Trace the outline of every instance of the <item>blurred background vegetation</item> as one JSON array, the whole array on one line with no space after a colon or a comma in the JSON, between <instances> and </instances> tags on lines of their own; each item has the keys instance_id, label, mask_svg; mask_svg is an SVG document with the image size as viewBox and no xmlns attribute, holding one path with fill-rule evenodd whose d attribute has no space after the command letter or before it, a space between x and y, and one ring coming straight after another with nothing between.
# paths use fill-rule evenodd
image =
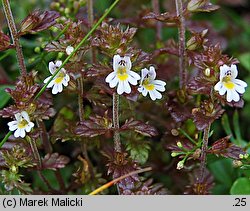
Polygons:
<instances>
[{"instance_id":1,"label":"blurred background vegetation","mask_svg":"<svg viewBox=\"0 0 250 211\"><path fill-rule=\"evenodd\" d=\"M241 62L238 66L240 78L250 84L250 1L246 0L214 0L213 3L219 5L220 9L211 13L199 13L192 16L192 21L203 23L209 30L209 37L214 43L220 43L224 53L237 59ZM213 187L212 194L235 194L239 193L246 194L250 194L250 183L248 178L250 177L250 170L244 169L234 168L230 159L208 156L208 167L215 179L215 186ZM250 124L250 89L248 87L244 95L245 105L242 109L238 109L227 107L226 112L222 119L215 122L212 126L214 140L232 133L231 141L242 146L246 146L250 154L250 131L248 127ZM21 38L21 44L22 44L28 70L37 70L41 79L45 78L48 74L48 70L47 66L48 62L55 58L61 58L62 55L54 53L44 56L42 63L40 59L45 45L50 39L54 29L53 29L33 35L27 35ZM13 87L15 81L19 73L14 48L0 53L0 109L11 103L9 95L4 92L5 87ZM118 6L113 10L109 16L117 20L117 21L139 15L141 11L148 10L152 10L152 2L149 0L122 0ZM50 0L25 0L21 1L13 0L11 3L15 19L17 24L21 22L29 13L35 9L45 10L54 6ZM156 36L155 29L147 28L139 28L134 41L143 51L150 52L162 43L156 43ZM154 162L160 159L160 162L169 163L171 158L170 152L162 151L161 157L156 153L162 150L159 140L152 140L150 144L152 149L157 149L149 154L149 160ZM162 183L175 194L179 192L178 185L174 185L171 176L163 172L152 175L156 182ZM96 20L111 4L113 0L96 0L94 3L94 12ZM74 10L72 6L74 1L68 0L59 0L54 2L62 2L66 5L64 9L59 10L63 15L75 18ZM166 42L170 38L177 40L177 28L163 27L162 34L162 42ZM174 11L175 4L173 0L161 0L160 3L161 12L170 11ZM8 131L7 124L8 120L0 119L0 138L1 140ZM5 33L8 33L4 16L2 9L0 10L0 26ZM71 176L72 166L62 169L65 180ZM85 1L81 1L83 8L80 15L86 16ZM34 186L42 186L37 179L31 184ZM69 146L67 142L57 147L62 148ZM65 103L60 100L60 105L57 104L61 109ZM56 183L55 178L51 175L50 180ZM167 86L176 87L176 83ZM66 8L70 8L70 12L65 11ZM52 123L48 120L47 124L48 126ZM46 176L50 177L49 170ZM179 175L184 177L185 172ZM188 127L191 131L192 124Z\"/></svg>"}]
</instances>

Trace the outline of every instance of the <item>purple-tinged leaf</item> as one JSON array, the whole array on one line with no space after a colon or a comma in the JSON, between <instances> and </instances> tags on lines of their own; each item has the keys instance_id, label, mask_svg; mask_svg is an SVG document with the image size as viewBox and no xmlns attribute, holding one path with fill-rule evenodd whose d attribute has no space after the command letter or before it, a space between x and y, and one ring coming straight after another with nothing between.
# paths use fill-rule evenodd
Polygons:
<instances>
[{"instance_id":1,"label":"purple-tinged leaf","mask_svg":"<svg viewBox=\"0 0 250 211\"><path fill-rule=\"evenodd\" d=\"M122 127L121 126L121 131L126 130L134 130L134 131L146 136L154 136L158 135L158 133L156 129L152 126L151 126L148 124L138 120L129 119L131 120L126 121Z\"/></svg>"},{"instance_id":2,"label":"purple-tinged leaf","mask_svg":"<svg viewBox=\"0 0 250 211\"><path fill-rule=\"evenodd\" d=\"M19 34L20 36L29 33L34 33L45 30L56 24L56 20L60 15L58 12L54 11L45 11L43 12L39 10L35 10L24 19L21 24L21 28Z\"/></svg>"},{"instance_id":3,"label":"purple-tinged leaf","mask_svg":"<svg viewBox=\"0 0 250 211\"><path fill-rule=\"evenodd\" d=\"M42 168L44 169L48 169L55 170L60 168L64 168L66 164L68 164L70 160L69 158L63 155L59 155L58 153L54 153L50 154L46 154L42 161Z\"/></svg>"},{"instance_id":4,"label":"purple-tinged leaf","mask_svg":"<svg viewBox=\"0 0 250 211\"><path fill-rule=\"evenodd\" d=\"M95 115L97 116L92 116L87 120L80 122L80 123L75 129L76 136L77 135L87 137L92 137L90 138L100 135L102 135L111 130L112 130L112 123L110 119L106 117L102 117Z\"/></svg>"},{"instance_id":5,"label":"purple-tinged leaf","mask_svg":"<svg viewBox=\"0 0 250 211\"><path fill-rule=\"evenodd\" d=\"M225 137L220 139L213 143L211 148L207 151L210 153L220 156L228 158L231 158L236 160L240 159L240 155L244 155L246 152L240 147L233 144L229 141L231 136L227 136Z\"/></svg>"}]
</instances>

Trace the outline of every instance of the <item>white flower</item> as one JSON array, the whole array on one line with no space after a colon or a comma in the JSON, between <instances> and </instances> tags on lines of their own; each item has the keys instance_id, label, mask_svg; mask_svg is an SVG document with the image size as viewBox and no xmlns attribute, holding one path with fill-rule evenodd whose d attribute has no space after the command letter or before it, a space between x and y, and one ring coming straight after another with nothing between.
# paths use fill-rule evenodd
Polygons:
<instances>
[{"instance_id":1,"label":"white flower","mask_svg":"<svg viewBox=\"0 0 250 211\"><path fill-rule=\"evenodd\" d=\"M117 92L120 95L124 93L124 92L128 94L132 91L131 90L130 84L135 85L137 85L137 80L141 79L140 78L139 74L135 73L136 72L131 71L132 64L129 56L120 57L119 55L115 55L113 58L113 69L114 71L109 74L106 78L105 81L110 84L108 85L112 88L114 88L118 83Z\"/></svg>"},{"instance_id":2,"label":"white flower","mask_svg":"<svg viewBox=\"0 0 250 211\"><path fill-rule=\"evenodd\" d=\"M162 98L162 94L158 91L164 92L162 91L165 91L165 87L166 83L164 81L160 80L155 80L156 76L155 68L152 65L149 69L145 68L141 70L141 77L140 86L138 89L138 91L142 93L143 96L145 96L149 93L151 99L153 100L160 99Z\"/></svg>"},{"instance_id":3,"label":"white flower","mask_svg":"<svg viewBox=\"0 0 250 211\"><path fill-rule=\"evenodd\" d=\"M8 123L9 129L11 131L15 131L14 135L17 139L19 137L24 138L26 134L26 132L30 132L33 127L34 127L34 123L30 121L30 119L28 113L25 111L23 111L20 113L15 114L15 121L12 121Z\"/></svg>"},{"instance_id":4,"label":"white flower","mask_svg":"<svg viewBox=\"0 0 250 211\"><path fill-rule=\"evenodd\" d=\"M70 78L68 74L66 74L66 71L63 67L59 72L54 78L48 85L47 87L49 88L53 87L52 90L52 94L56 94L62 92L63 88L63 84L65 87L68 86L68 82L70 81ZM55 64L53 62L49 62L49 70L52 75L53 75L58 68L62 65L62 61L56 61ZM47 83L50 79L53 76L48 76L44 81L44 83Z\"/></svg>"},{"instance_id":5,"label":"white flower","mask_svg":"<svg viewBox=\"0 0 250 211\"><path fill-rule=\"evenodd\" d=\"M247 83L244 82L244 81L237 79L236 78L238 74L238 71L236 65L231 65L231 67L228 66L224 64L223 66L220 66L220 80L214 87L214 88L217 92L218 90L220 95L224 95L227 91L226 100L229 102L233 101L237 102L241 99L240 98L239 94L243 94L245 91L246 86L247 88Z\"/></svg>"},{"instance_id":6,"label":"white flower","mask_svg":"<svg viewBox=\"0 0 250 211\"><path fill-rule=\"evenodd\" d=\"M67 46L66 51L67 55L69 55L74 51L74 47L71 46Z\"/></svg>"}]
</instances>

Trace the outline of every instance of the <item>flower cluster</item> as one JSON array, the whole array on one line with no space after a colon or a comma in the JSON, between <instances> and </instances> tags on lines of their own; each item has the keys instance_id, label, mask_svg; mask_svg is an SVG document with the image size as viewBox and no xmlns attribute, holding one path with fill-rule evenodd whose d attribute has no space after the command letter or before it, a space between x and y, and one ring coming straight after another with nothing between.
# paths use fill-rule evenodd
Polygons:
<instances>
[{"instance_id":1,"label":"flower cluster","mask_svg":"<svg viewBox=\"0 0 250 211\"><path fill-rule=\"evenodd\" d=\"M240 99L240 95L238 94L243 94L245 91L246 86L247 88L247 84L243 81L239 79L236 79L238 72L236 65L231 65L230 67L224 64L223 66L220 66L220 80L214 87L215 90L219 92L220 95L225 95L226 92L226 100L229 102L233 101L238 102Z\"/></svg>"},{"instance_id":2,"label":"flower cluster","mask_svg":"<svg viewBox=\"0 0 250 211\"><path fill-rule=\"evenodd\" d=\"M130 58L131 57L126 56L122 57L119 55L115 55L113 58L113 69L114 71L109 74L106 78L105 81L110 84L108 85L112 88L116 87L118 83L117 92L120 95L124 93L124 92L128 94L131 93L131 89L130 84L135 85L137 85L137 81L140 80L140 84L138 90L138 91L142 93L143 96L147 96L148 92L152 100L161 99L162 95L159 91L163 92L164 90L165 92L165 87L166 83L163 81L159 80L155 80L156 76L155 68L152 65L149 69L149 70L145 68L141 70L141 76L135 72L131 70L132 64Z\"/></svg>"}]
</instances>

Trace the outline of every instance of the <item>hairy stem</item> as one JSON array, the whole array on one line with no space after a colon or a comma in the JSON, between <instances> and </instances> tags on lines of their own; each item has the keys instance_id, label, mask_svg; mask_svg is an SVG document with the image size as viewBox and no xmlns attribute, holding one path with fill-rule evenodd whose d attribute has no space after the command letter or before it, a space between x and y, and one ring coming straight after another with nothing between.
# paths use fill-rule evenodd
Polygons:
<instances>
[{"instance_id":1,"label":"hairy stem","mask_svg":"<svg viewBox=\"0 0 250 211\"><path fill-rule=\"evenodd\" d=\"M186 65L186 59L185 40L185 19L183 13L183 7L182 0L175 0L176 6L176 11L177 15L179 18L179 57L179 78L180 82L179 83L180 89L185 89L186 85L187 78Z\"/></svg>"},{"instance_id":2,"label":"hairy stem","mask_svg":"<svg viewBox=\"0 0 250 211\"><path fill-rule=\"evenodd\" d=\"M12 13L9 0L2 0L4 11L7 21L10 32L14 46L15 46L17 58L20 70L20 73L23 78L26 74L27 76L27 72L24 60L23 52L22 51L22 47L19 41L19 39L16 27Z\"/></svg>"},{"instance_id":3,"label":"hairy stem","mask_svg":"<svg viewBox=\"0 0 250 211\"><path fill-rule=\"evenodd\" d=\"M162 23L159 21L157 21L156 24L156 38L157 40L161 40L162 36L161 33L162 35ZM160 9L159 0L152 0L153 13L154 12L156 14L160 14Z\"/></svg>"},{"instance_id":4,"label":"hairy stem","mask_svg":"<svg viewBox=\"0 0 250 211\"><path fill-rule=\"evenodd\" d=\"M35 160L38 162L38 166L39 170L41 169L42 165L41 158L37 148L36 144L34 140L28 136L26 136L26 138L30 144Z\"/></svg>"},{"instance_id":5,"label":"hairy stem","mask_svg":"<svg viewBox=\"0 0 250 211\"><path fill-rule=\"evenodd\" d=\"M81 77L77 79L78 85L78 93L79 91L78 97L79 117L80 121L84 121L84 113L83 96L83 91L84 93L83 86L83 78ZM88 155L87 148L86 140L83 139L81 145L81 150L84 157L88 164L88 169L91 175L91 178L94 178L94 174L93 167Z\"/></svg>"},{"instance_id":6,"label":"hairy stem","mask_svg":"<svg viewBox=\"0 0 250 211\"><path fill-rule=\"evenodd\" d=\"M83 79L84 78L80 77L77 79L78 85L78 92L79 92L78 97L78 101L79 117L80 121L83 121L84 119L84 115L83 100Z\"/></svg>"},{"instance_id":7,"label":"hairy stem","mask_svg":"<svg viewBox=\"0 0 250 211\"><path fill-rule=\"evenodd\" d=\"M46 130L45 125L43 121L36 120L37 125L40 130L40 137L41 139L46 153L52 153L53 150L51 144L49 140L48 134Z\"/></svg>"},{"instance_id":8,"label":"hairy stem","mask_svg":"<svg viewBox=\"0 0 250 211\"><path fill-rule=\"evenodd\" d=\"M119 95L115 93L113 93L113 119L114 135L114 146L115 152L121 152L121 144L119 130Z\"/></svg>"},{"instance_id":9,"label":"hairy stem","mask_svg":"<svg viewBox=\"0 0 250 211\"><path fill-rule=\"evenodd\" d=\"M92 27L94 23L94 19L93 6L93 0L87 0L88 15L88 19L90 26L91 27ZM96 62L96 50L92 45L91 47L91 62L94 63Z\"/></svg>"},{"instance_id":10,"label":"hairy stem","mask_svg":"<svg viewBox=\"0 0 250 211\"><path fill-rule=\"evenodd\" d=\"M206 163L206 158L208 145L209 133L211 124L210 124L204 129L203 142L201 154L200 172L199 179L199 183L202 183L204 179Z\"/></svg>"},{"instance_id":11,"label":"hairy stem","mask_svg":"<svg viewBox=\"0 0 250 211\"><path fill-rule=\"evenodd\" d=\"M43 121L41 121L37 120L36 122L40 130L40 137L42 141L46 154L47 153L51 154L53 151L51 144L49 140L48 133L47 133L45 125ZM54 172L60 187L60 190L66 190L66 188L61 174L59 169L58 169ZM43 180L46 179L45 177ZM50 186L51 188L50 184L48 187Z\"/></svg>"}]
</instances>

